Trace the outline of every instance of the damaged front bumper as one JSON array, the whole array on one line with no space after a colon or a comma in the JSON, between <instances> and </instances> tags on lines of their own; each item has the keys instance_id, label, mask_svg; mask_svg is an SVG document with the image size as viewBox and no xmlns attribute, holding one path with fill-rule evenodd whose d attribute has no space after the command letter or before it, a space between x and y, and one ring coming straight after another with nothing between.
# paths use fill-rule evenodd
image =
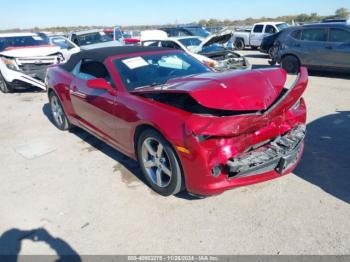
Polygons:
<instances>
[{"instance_id":1,"label":"damaged front bumper","mask_svg":"<svg viewBox=\"0 0 350 262\"><path fill-rule=\"evenodd\" d=\"M300 125L295 128L286 134L266 143L259 147L253 147L247 152L227 161L227 172L228 178L235 178L251 176L268 172L275 171L281 174L296 164L301 151L301 144L305 137L306 129L305 125Z\"/></svg>"}]
</instances>

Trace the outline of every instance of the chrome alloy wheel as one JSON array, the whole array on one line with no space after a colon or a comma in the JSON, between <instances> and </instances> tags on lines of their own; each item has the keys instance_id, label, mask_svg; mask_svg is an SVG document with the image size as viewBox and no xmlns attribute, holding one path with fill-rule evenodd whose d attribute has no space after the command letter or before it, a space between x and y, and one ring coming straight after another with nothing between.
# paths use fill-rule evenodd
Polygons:
<instances>
[{"instance_id":1,"label":"chrome alloy wheel","mask_svg":"<svg viewBox=\"0 0 350 262\"><path fill-rule=\"evenodd\" d=\"M51 98L51 108L53 116L55 121L58 126L62 126L64 123L64 113L62 107L59 102L57 96L53 95Z\"/></svg>"},{"instance_id":2,"label":"chrome alloy wheel","mask_svg":"<svg viewBox=\"0 0 350 262\"><path fill-rule=\"evenodd\" d=\"M152 182L159 187L163 188L167 187L170 183L172 175L172 171L171 169L169 157L164 149L164 146L156 139L152 137L148 137L150 138L145 139L142 145L141 155L144 167L148 176Z\"/></svg>"}]
</instances>

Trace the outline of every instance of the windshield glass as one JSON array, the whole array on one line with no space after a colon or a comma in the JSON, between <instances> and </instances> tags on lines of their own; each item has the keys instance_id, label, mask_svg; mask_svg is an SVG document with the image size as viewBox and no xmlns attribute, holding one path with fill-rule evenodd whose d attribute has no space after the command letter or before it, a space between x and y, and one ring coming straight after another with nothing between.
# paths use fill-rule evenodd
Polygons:
<instances>
[{"instance_id":1,"label":"windshield glass","mask_svg":"<svg viewBox=\"0 0 350 262\"><path fill-rule=\"evenodd\" d=\"M290 26L286 23L280 23L282 24L277 24L276 27L277 27L279 31L281 31L289 27Z\"/></svg>"},{"instance_id":2,"label":"windshield glass","mask_svg":"<svg viewBox=\"0 0 350 262\"><path fill-rule=\"evenodd\" d=\"M7 49L21 47L33 46L48 45L50 44L48 39L40 36L38 35L34 35L30 36L18 36L4 37L0 37L0 51L3 51Z\"/></svg>"},{"instance_id":3,"label":"windshield glass","mask_svg":"<svg viewBox=\"0 0 350 262\"><path fill-rule=\"evenodd\" d=\"M209 36L210 34L209 32L202 27L185 27L185 29L189 31L194 35L199 36L205 38Z\"/></svg>"},{"instance_id":4,"label":"windshield glass","mask_svg":"<svg viewBox=\"0 0 350 262\"><path fill-rule=\"evenodd\" d=\"M207 46L204 46L201 51L200 53L205 53L216 52L225 51L226 49L223 45L219 44L215 44L217 43Z\"/></svg>"},{"instance_id":5,"label":"windshield glass","mask_svg":"<svg viewBox=\"0 0 350 262\"><path fill-rule=\"evenodd\" d=\"M200 45L202 41L200 39L196 38L186 38L182 39L179 39L179 43L180 42L185 46L187 47L192 46L198 46Z\"/></svg>"},{"instance_id":6,"label":"windshield glass","mask_svg":"<svg viewBox=\"0 0 350 262\"><path fill-rule=\"evenodd\" d=\"M52 44L54 44L56 46L60 47L62 49L69 49L67 50L74 48L75 46L65 38L63 37L51 37L50 39Z\"/></svg>"},{"instance_id":7,"label":"windshield glass","mask_svg":"<svg viewBox=\"0 0 350 262\"><path fill-rule=\"evenodd\" d=\"M113 34L106 34L105 32L101 31L102 32L97 32L80 35L77 35L77 38L79 42L79 46L80 44L81 46L94 44L106 42L113 41Z\"/></svg>"},{"instance_id":8,"label":"windshield glass","mask_svg":"<svg viewBox=\"0 0 350 262\"><path fill-rule=\"evenodd\" d=\"M185 53L164 53L162 54L154 54L131 57L114 60L114 64L117 69L126 89L130 91L147 87L165 84L168 80L180 77L185 77L190 75L199 74L211 71L205 66L191 56Z\"/></svg>"}]
</instances>

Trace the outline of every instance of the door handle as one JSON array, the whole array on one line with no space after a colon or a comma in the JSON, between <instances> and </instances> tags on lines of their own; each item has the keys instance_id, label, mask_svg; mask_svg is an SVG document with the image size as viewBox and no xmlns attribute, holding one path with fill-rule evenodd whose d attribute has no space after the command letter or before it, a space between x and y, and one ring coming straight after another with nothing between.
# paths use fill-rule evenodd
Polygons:
<instances>
[{"instance_id":1,"label":"door handle","mask_svg":"<svg viewBox=\"0 0 350 262\"><path fill-rule=\"evenodd\" d=\"M87 95L78 91L77 86L73 86L70 91L70 94L73 96L80 97L78 98L86 99L87 97Z\"/></svg>"}]
</instances>

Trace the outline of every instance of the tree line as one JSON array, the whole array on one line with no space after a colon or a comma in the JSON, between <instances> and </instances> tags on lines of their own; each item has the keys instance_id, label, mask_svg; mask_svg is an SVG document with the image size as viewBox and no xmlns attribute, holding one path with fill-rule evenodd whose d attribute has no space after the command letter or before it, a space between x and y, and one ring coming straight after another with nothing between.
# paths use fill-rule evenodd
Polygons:
<instances>
[{"instance_id":1,"label":"tree line","mask_svg":"<svg viewBox=\"0 0 350 262\"><path fill-rule=\"evenodd\" d=\"M208 27L215 26L236 26L251 25L263 21L280 21L290 23L295 22L306 23L315 22L319 22L325 19L348 18L350 14L349 10L346 8L340 8L336 10L334 15L324 16L318 15L317 13L305 14L282 16L277 17L273 18L268 17L254 18L249 18L242 20L231 20L227 19L223 20L213 19L206 20L204 19L199 21L198 24Z\"/></svg>"},{"instance_id":2,"label":"tree line","mask_svg":"<svg viewBox=\"0 0 350 262\"><path fill-rule=\"evenodd\" d=\"M296 22L306 23L311 22L319 22L325 19L345 18L349 18L350 13L348 9L343 7L336 10L334 15L326 16L322 16L316 13L294 15L282 16L277 17L273 18L268 17L254 18L247 18L243 20L234 20L226 19L222 20L216 19L209 19L207 20L203 19L191 24L196 24L207 27L220 26L242 26L246 25L248 26L258 22L265 21L281 21L289 23ZM35 27L30 29L26 29L16 28L5 30L0 30L0 32L19 32L23 31L40 32L65 32L78 31L90 29L105 28L110 28L114 26L58 26L56 27L47 27L41 28ZM128 26L121 27L125 30L145 30L159 28L159 27L174 26L174 24L166 24L168 25Z\"/></svg>"}]
</instances>

